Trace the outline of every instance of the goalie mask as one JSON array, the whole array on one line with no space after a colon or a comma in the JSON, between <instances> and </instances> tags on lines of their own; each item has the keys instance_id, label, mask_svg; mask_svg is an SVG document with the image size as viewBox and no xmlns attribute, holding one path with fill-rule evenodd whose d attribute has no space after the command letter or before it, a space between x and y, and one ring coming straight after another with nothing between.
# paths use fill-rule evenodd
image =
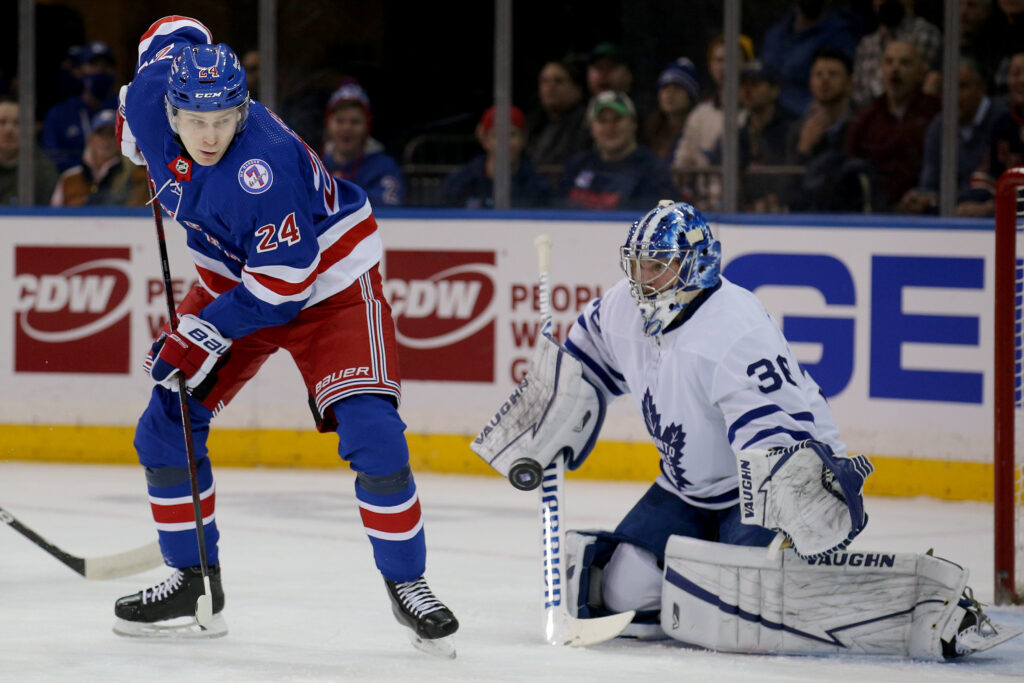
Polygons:
<instances>
[{"instance_id":1,"label":"goalie mask","mask_svg":"<svg viewBox=\"0 0 1024 683\"><path fill-rule=\"evenodd\" d=\"M640 307L645 335L654 336L662 332L702 290L716 285L720 279L721 245L713 236L709 226L699 211L689 204L662 200L659 204L631 226L625 243L620 250L620 264L629 281L631 294Z\"/></svg>"},{"instance_id":2,"label":"goalie mask","mask_svg":"<svg viewBox=\"0 0 1024 683\"><path fill-rule=\"evenodd\" d=\"M177 110L207 112L237 109L240 115L236 128L236 134L244 128L248 114L250 102L245 72L237 56L225 43L214 45L185 46L177 54L172 61L165 99L167 117L173 132L178 133L175 117Z\"/></svg>"}]
</instances>

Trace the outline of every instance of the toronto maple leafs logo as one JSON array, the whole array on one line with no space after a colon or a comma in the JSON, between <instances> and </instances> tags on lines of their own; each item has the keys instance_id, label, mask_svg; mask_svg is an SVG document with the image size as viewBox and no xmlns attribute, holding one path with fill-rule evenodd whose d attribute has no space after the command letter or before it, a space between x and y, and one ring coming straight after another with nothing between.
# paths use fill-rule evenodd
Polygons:
<instances>
[{"instance_id":1,"label":"toronto maple leafs logo","mask_svg":"<svg viewBox=\"0 0 1024 683\"><path fill-rule=\"evenodd\" d=\"M654 442L662 457L661 470L674 485L679 488L689 487L691 483L684 476L685 471L682 465L683 452L686 436L681 426L674 423L662 428L661 423L661 416L654 402L649 389L646 389L642 402L642 410L648 431L653 438Z\"/></svg>"}]
</instances>

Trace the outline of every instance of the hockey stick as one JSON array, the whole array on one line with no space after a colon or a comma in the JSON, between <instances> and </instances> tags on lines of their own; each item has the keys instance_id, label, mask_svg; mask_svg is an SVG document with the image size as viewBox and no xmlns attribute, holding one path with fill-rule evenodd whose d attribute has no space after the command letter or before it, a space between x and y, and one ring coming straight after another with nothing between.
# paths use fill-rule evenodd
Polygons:
<instances>
[{"instance_id":1,"label":"hockey stick","mask_svg":"<svg viewBox=\"0 0 1024 683\"><path fill-rule=\"evenodd\" d=\"M54 545L18 520L8 511L0 507L0 521L24 536L86 579L97 580L118 578L135 574L162 565L163 559L158 542L153 542L125 552L100 557L86 558L75 556Z\"/></svg>"},{"instance_id":2,"label":"hockey stick","mask_svg":"<svg viewBox=\"0 0 1024 683\"><path fill-rule=\"evenodd\" d=\"M600 643L618 636L632 620L635 613L631 611L592 619L579 619L570 615L564 601L563 581L569 578L562 570L564 566L564 478L565 466L564 457L560 454L544 469L539 494L539 508L542 532L543 596L544 611L543 624L545 639L549 644L579 647ZM546 234L535 238L539 266L541 333L547 332L551 324L549 273L552 238Z\"/></svg>"},{"instance_id":3,"label":"hockey stick","mask_svg":"<svg viewBox=\"0 0 1024 683\"><path fill-rule=\"evenodd\" d=\"M178 371L178 393L186 451L189 477L199 553L201 572L203 578L204 592L198 599L196 605L196 620L200 627L207 629L212 621L212 592L210 583L196 463L188 405L188 396L185 377ZM172 330L177 327L178 322L171 285L170 271L160 203L154 192L154 184L151 178L149 182L150 201L155 224L170 326Z\"/></svg>"}]
</instances>

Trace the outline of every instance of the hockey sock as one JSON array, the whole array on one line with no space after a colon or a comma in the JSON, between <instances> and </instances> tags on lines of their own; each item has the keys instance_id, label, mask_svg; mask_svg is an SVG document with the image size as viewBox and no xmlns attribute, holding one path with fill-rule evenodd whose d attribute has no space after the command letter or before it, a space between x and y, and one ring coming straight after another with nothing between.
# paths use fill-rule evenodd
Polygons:
<instances>
[{"instance_id":1,"label":"hockey sock","mask_svg":"<svg viewBox=\"0 0 1024 683\"><path fill-rule=\"evenodd\" d=\"M376 564L385 578L399 582L413 581L424 574L426 553L423 526L416 486L409 465L408 447L403 434L405 427L390 398L371 394L359 394L332 404L334 415L338 423L339 453L358 474L355 489L363 525L372 545Z\"/></svg>"},{"instance_id":2,"label":"hockey sock","mask_svg":"<svg viewBox=\"0 0 1024 683\"><path fill-rule=\"evenodd\" d=\"M199 552L196 539L195 520L178 398L176 394L161 387L156 387L136 429L134 444L145 470L151 507L165 561L172 567L186 567L199 565ZM197 470L197 482L200 495L208 564L218 564L217 543L219 536L214 519L214 481L206 444L212 412L191 398L189 406Z\"/></svg>"}]
</instances>

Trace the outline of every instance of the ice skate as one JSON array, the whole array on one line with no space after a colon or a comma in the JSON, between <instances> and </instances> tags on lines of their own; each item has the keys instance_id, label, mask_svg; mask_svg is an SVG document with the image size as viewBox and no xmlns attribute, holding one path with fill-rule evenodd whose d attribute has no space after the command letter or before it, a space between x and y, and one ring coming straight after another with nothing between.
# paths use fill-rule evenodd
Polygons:
<instances>
[{"instance_id":1,"label":"ice skate","mask_svg":"<svg viewBox=\"0 0 1024 683\"><path fill-rule=\"evenodd\" d=\"M420 578L414 581L406 582L396 582L384 579L391 600L394 614L398 622L409 629L409 638L414 647L426 653L451 659L456 656L452 635L457 631L459 624L452 612L432 593L424 578Z\"/></svg>"},{"instance_id":2,"label":"ice skate","mask_svg":"<svg viewBox=\"0 0 1024 683\"><path fill-rule=\"evenodd\" d=\"M980 603L974 599L972 590L968 586L959 602L959 608L964 612L954 635L951 639L942 641L942 654L947 659L953 659L989 649L1005 642L1021 634L1020 630L993 624L989 617L982 611Z\"/></svg>"},{"instance_id":3,"label":"ice skate","mask_svg":"<svg viewBox=\"0 0 1024 683\"><path fill-rule=\"evenodd\" d=\"M213 638L227 635L227 626L221 613L224 606L224 597L219 566L208 567L212 600L212 618L205 627L200 625L196 617L197 601L204 592L204 584L200 566L178 569L165 581L132 595L125 596L117 600L114 611L117 618L113 628L116 634L129 637L150 638Z\"/></svg>"}]
</instances>

